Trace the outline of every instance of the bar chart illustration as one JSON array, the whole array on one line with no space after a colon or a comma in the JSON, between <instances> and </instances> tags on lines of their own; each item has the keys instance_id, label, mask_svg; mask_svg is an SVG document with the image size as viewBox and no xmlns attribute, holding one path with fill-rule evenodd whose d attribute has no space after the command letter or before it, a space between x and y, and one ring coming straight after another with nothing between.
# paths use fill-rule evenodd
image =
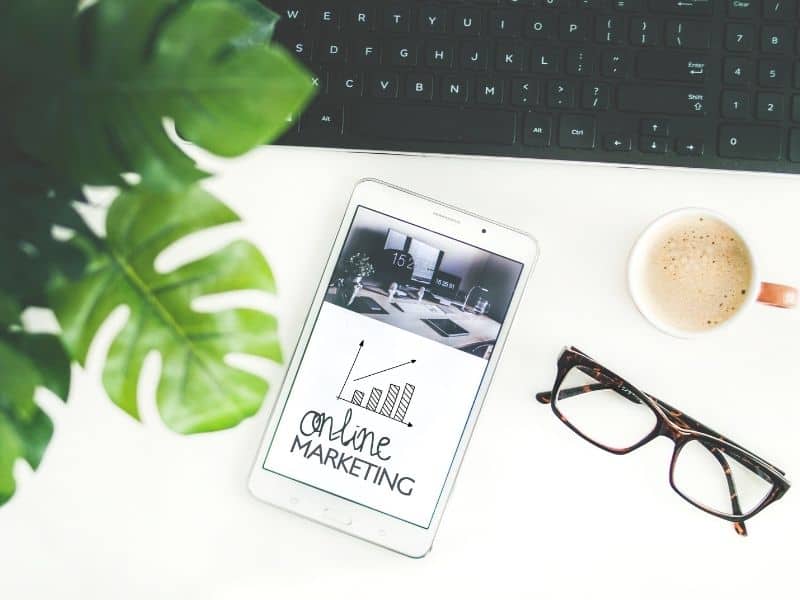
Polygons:
<instances>
[{"instance_id":1,"label":"bar chart illustration","mask_svg":"<svg viewBox=\"0 0 800 600\"><path fill-rule=\"evenodd\" d=\"M416 385L406 382L388 383L388 387L375 385L370 388L369 383L361 383L345 398L345 391L349 383L363 382L375 376L382 375L390 371L415 364L417 360L413 359L400 363L391 365L357 377L352 376L364 346L363 339L359 345L353 362L338 395L337 399L353 404L376 414L406 425L412 427L411 423L406 420L407 415L414 396Z\"/></svg>"}]
</instances>

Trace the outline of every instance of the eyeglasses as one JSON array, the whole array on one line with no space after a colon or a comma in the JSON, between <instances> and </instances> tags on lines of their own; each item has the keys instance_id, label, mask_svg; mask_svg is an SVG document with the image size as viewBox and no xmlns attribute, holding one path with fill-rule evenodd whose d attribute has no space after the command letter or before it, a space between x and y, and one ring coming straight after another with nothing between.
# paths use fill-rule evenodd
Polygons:
<instances>
[{"instance_id":1,"label":"eyeglasses","mask_svg":"<svg viewBox=\"0 0 800 600\"><path fill-rule=\"evenodd\" d=\"M680 496L699 509L733 523L737 534L747 535L745 522L782 497L791 486L784 472L737 444L662 401L642 391L604 367L576 348L565 348L558 360L558 371L552 392L537 394L536 399L543 404L550 404L555 415L577 434L598 447L615 454L626 454L661 436L671 439L675 445L670 468L670 485Z\"/></svg>"}]
</instances>

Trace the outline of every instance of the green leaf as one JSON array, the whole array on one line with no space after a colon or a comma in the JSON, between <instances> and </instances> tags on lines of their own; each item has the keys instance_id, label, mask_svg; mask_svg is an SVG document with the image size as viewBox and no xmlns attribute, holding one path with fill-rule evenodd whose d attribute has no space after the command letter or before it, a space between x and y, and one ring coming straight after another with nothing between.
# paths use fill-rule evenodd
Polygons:
<instances>
[{"instance_id":1,"label":"green leaf","mask_svg":"<svg viewBox=\"0 0 800 600\"><path fill-rule=\"evenodd\" d=\"M53 431L52 422L34 401L34 390L39 386L48 388L61 398L65 398L68 392L70 379L69 361L58 338L52 335L4 331L0 333L0 506L13 495L16 486L12 470L17 459L25 459L33 469L38 468Z\"/></svg>"},{"instance_id":2,"label":"green leaf","mask_svg":"<svg viewBox=\"0 0 800 600\"><path fill-rule=\"evenodd\" d=\"M310 76L282 47L265 43L274 26L274 15L249 0L102 0L63 22L62 44L45 44L48 53L38 48L27 61L25 46L12 50L27 66L28 77L13 79L7 99L17 142L24 150L77 181L97 185L123 185L122 173L139 173L145 186L172 191L205 175L168 137L162 119L172 118L182 136L214 153L233 157L276 138L288 127L287 116L299 113L313 94ZM41 32L15 32L9 34L35 45Z\"/></svg>"},{"instance_id":3,"label":"green leaf","mask_svg":"<svg viewBox=\"0 0 800 600\"><path fill-rule=\"evenodd\" d=\"M63 180L48 169L26 157L9 151L0 157L0 290L11 296L22 306L46 306L46 286L55 277L73 277L78 275L85 265L85 256L78 248L55 239L52 232L54 226L90 234L85 223L75 210L74 205L85 201L79 186Z\"/></svg>"},{"instance_id":4,"label":"green leaf","mask_svg":"<svg viewBox=\"0 0 800 600\"><path fill-rule=\"evenodd\" d=\"M113 402L133 417L138 419L137 386L144 359L153 349L161 353L162 369L156 393L157 406L166 425L183 434L228 428L258 411L268 387L266 380L228 365L223 361L228 353L245 353L280 362L281 356L275 317L253 309L230 309L204 314L191 309L192 301L201 296L245 289L276 291L272 272L255 245L238 240L216 252L164 274L155 271L154 259L174 242L191 233L239 220L233 211L198 187L180 193L158 194L137 190L121 194L113 203L107 215L105 249L93 256L84 276L75 282L65 282L52 290L52 304L62 328L62 337L73 358L84 364L91 343L98 329L116 307L127 304L131 312L128 320L111 345L103 371L103 384Z\"/></svg>"}]
</instances>

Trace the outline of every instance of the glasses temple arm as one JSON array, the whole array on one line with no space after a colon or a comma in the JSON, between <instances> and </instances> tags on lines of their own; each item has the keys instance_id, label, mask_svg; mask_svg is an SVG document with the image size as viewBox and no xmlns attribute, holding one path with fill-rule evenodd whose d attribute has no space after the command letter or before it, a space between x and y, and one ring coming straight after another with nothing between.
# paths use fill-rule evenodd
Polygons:
<instances>
[{"instance_id":1,"label":"glasses temple arm","mask_svg":"<svg viewBox=\"0 0 800 600\"><path fill-rule=\"evenodd\" d=\"M743 514L741 509L735 484L732 474L731 468L722 451L717 448L709 448L711 453L721 465L726 479L729 491L732 508L732 514L738 516ZM734 528L737 534L743 536L747 536L747 530L744 520L734 521Z\"/></svg>"},{"instance_id":2,"label":"glasses temple arm","mask_svg":"<svg viewBox=\"0 0 800 600\"><path fill-rule=\"evenodd\" d=\"M559 389L559 399L564 399L593 391L605 389L613 389L612 385L600 383L596 383L564 389ZM536 394L537 401L543 404L549 404L552 400L552 392L541 392Z\"/></svg>"}]
</instances>

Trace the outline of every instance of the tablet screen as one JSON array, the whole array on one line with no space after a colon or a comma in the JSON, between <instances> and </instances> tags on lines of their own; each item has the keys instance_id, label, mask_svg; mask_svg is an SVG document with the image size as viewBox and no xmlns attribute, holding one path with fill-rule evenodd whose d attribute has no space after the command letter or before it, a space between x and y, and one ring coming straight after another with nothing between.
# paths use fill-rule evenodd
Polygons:
<instances>
[{"instance_id":1,"label":"tablet screen","mask_svg":"<svg viewBox=\"0 0 800 600\"><path fill-rule=\"evenodd\" d=\"M263 464L264 469L413 524L428 529L451 467L524 266L520 263L364 206L357 208L295 378L282 409ZM446 282L448 295L431 294L430 285L442 286Z\"/></svg>"}]
</instances>

